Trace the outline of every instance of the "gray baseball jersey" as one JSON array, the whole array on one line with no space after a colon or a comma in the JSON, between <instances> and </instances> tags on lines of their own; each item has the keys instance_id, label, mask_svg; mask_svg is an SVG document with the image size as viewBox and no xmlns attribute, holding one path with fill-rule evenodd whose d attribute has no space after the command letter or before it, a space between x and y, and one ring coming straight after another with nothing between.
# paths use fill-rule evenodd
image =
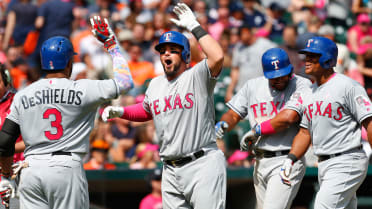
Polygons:
<instances>
[{"instance_id":1,"label":"gray baseball jersey","mask_svg":"<svg viewBox=\"0 0 372 209\"><path fill-rule=\"evenodd\" d=\"M245 118L248 115L249 120L251 127L274 117L282 108L296 110L301 117L305 107L302 105L304 93L310 91L311 82L307 79L296 75L294 75L289 82L289 83L285 90L281 91L274 90L269 84L269 80L262 76L256 79L248 80L244 86L238 92L227 104L228 107L238 114L241 118ZM271 135L262 136L256 148L272 151L289 150L291 147L294 136L298 133L298 124L292 124L289 128L282 132Z\"/></svg>"},{"instance_id":2,"label":"gray baseball jersey","mask_svg":"<svg viewBox=\"0 0 372 209\"><path fill-rule=\"evenodd\" d=\"M143 103L145 110L152 114L156 129L156 133L160 141L160 156L164 159L172 159L192 153L206 147L216 147L214 128L214 107L213 90L217 79L211 76L205 59L183 73L177 78L169 82L164 74L153 79L150 83L145 95L145 99Z\"/></svg>"},{"instance_id":3,"label":"gray baseball jersey","mask_svg":"<svg viewBox=\"0 0 372 209\"><path fill-rule=\"evenodd\" d=\"M119 89L114 80L105 80L101 81L95 80L82 80L74 81L63 78L57 79L42 79L30 85L17 93L11 106L11 111L7 118L18 124L19 124L24 142L26 146L25 153L25 157L35 154L46 154L58 151L62 151L83 154L88 152L89 148L89 135L94 125L94 118L96 114L98 106L107 100L115 98L119 95Z\"/></svg>"},{"instance_id":4,"label":"gray baseball jersey","mask_svg":"<svg viewBox=\"0 0 372 209\"><path fill-rule=\"evenodd\" d=\"M368 117L372 117L372 104L366 93L365 89L357 82L342 74L335 73L332 79L318 87L315 83L312 87L312 95L307 95L305 100L306 108L301 122L301 126L308 129L311 134L314 151L315 155L328 155L342 152L361 146L361 122Z\"/></svg>"}]
</instances>

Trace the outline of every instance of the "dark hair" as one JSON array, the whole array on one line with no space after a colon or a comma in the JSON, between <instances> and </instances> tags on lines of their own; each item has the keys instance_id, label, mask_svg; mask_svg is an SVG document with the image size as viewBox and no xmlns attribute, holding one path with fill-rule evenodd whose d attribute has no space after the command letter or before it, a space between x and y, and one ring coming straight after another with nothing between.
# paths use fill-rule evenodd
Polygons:
<instances>
[{"instance_id":1,"label":"dark hair","mask_svg":"<svg viewBox=\"0 0 372 209\"><path fill-rule=\"evenodd\" d=\"M7 86L9 84L8 75L6 73L7 70L4 64L0 64L0 70L2 81L3 79L4 86Z\"/></svg>"},{"instance_id":2,"label":"dark hair","mask_svg":"<svg viewBox=\"0 0 372 209\"><path fill-rule=\"evenodd\" d=\"M243 24L243 25L239 27L238 34L240 36L243 29L249 29L247 30L251 31L251 26L250 26L247 24Z\"/></svg>"}]
</instances>

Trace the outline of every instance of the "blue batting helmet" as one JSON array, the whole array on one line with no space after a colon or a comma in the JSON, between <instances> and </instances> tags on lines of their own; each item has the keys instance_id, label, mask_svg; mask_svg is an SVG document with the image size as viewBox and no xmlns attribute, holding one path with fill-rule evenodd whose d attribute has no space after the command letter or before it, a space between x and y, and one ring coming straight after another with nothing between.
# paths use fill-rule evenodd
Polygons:
<instances>
[{"instance_id":1,"label":"blue batting helmet","mask_svg":"<svg viewBox=\"0 0 372 209\"><path fill-rule=\"evenodd\" d=\"M308 39L308 40L305 48L299 51L299 53L303 54L310 53L320 54L319 62L322 68L327 69L331 68L335 66L336 66L338 53L338 49L335 43L331 40L327 38L323 37L317 37L319 36Z\"/></svg>"},{"instance_id":2,"label":"blue batting helmet","mask_svg":"<svg viewBox=\"0 0 372 209\"><path fill-rule=\"evenodd\" d=\"M41 53L41 61L42 69L45 70L64 70L70 60L76 53L74 52L72 44L69 39L66 38L61 36L57 36L47 39L42 45L40 55Z\"/></svg>"},{"instance_id":3,"label":"blue batting helmet","mask_svg":"<svg viewBox=\"0 0 372 209\"><path fill-rule=\"evenodd\" d=\"M178 45L182 47L183 49L181 55L182 55L182 59L187 63L191 62L190 61L190 47L188 39L182 34L178 32L174 31L168 31L170 32L165 32L160 38L158 43L155 47L155 49L159 52L162 45L169 43L173 43Z\"/></svg>"},{"instance_id":4,"label":"blue batting helmet","mask_svg":"<svg viewBox=\"0 0 372 209\"><path fill-rule=\"evenodd\" d=\"M262 64L264 76L268 79L272 79L288 75L292 72L293 68L292 64L290 62L289 58L287 54L283 49L279 48L271 48L264 53L262 57Z\"/></svg>"}]
</instances>

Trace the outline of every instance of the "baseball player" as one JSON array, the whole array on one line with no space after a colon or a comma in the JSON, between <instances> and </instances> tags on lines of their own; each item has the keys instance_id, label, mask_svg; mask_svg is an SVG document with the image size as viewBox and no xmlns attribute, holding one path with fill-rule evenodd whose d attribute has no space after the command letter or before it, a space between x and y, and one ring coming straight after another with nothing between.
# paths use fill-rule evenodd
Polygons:
<instances>
[{"instance_id":1,"label":"baseball player","mask_svg":"<svg viewBox=\"0 0 372 209\"><path fill-rule=\"evenodd\" d=\"M83 80L73 81L68 79L71 74L74 52L71 42L66 38L59 36L53 37L47 40L42 44L41 53L42 68L46 76L17 93L11 106L11 112L7 117L0 133L1 140L0 144L1 162L3 167L0 186L12 186L13 182L8 179L11 174L10 166L14 149L15 138L22 134L26 147L24 154L29 167L22 169L20 187L20 202L21 208L55 209L60 208L78 208L89 209L88 187L82 162L83 157L89 150L89 134L93 127L96 113L99 106L110 99L116 98L119 94L127 92L133 87L132 77L126 61L122 56L115 37L107 22L96 16L91 21L94 35L101 41L112 57L113 63L114 79L102 80Z\"/></svg>"},{"instance_id":2,"label":"baseball player","mask_svg":"<svg viewBox=\"0 0 372 209\"><path fill-rule=\"evenodd\" d=\"M282 171L280 175L284 183L291 183L295 175L292 175L293 168L297 165L296 161L304 155L311 142L313 146L314 154L318 156L318 179L320 188L316 196L314 208L320 209L331 208L357 208L356 191L362 183L366 175L368 163L367 157L361 146L361 127L362 125L368 130L369 142L371 144L372 125L371 121L372 117L372 104L366 93L365 89L357 82L341 74L335 73L333 68L336 64L338 50L336 44L329 39L322 37L313 37L307 41L306 47L299 52L306 55L305 61L306 63L305 73L314 77L316 82L312 87L312 95L307 95L304 104L306 108L300 125L301 129L294 139L292 147L287 159L283 162Z\"/></svg>"},{"instance_id":3,"label":"baseball player","mask_svg":"<svg viewBox=\"0 0 372 209\"><path fill-rule=\"evenodd\" d=\"M165 74L152 79L145 94L145 99L142 104L124 107L105 107L102 116L103 121L115 117L121 117L125 119L136 121L145 121L153 119L156 129L156 133L160 140L160 156L164 164L162 178L162 186L163 208L168 209L180 208L209 209L225 209L226 185L226 160L223 153L217 147L214 132L214 116L213 93L217 77L221 72L223 61L223 51L219 44L200 26L190 8L185 3L178 3L173 10L177 15L179 19L170 19L177 25L185 28L193 34L198 41L207 58L188 69L190 61L190 46L187 38L181 33L174 31L164 32L155 48L160 54L160 58Z\"/></svg>"},{"instance_id":4,"label":"baseball player","mask_svg":"<svg viewBox=\"0 0 372 209\"><path fill-rule=\"evenodd\" d=\"M224 132L230 130L242 119L248 115L249 121L254 130L247 133L241 141L241 150L248 150L253 148L256 155L256 161L254 167L254 185L256 193L257 207L258 209L290 208L292 202L299 188L306 169L302 158L292 171L296 174L291 187L282 184L279 174L282 163L289 151L294 137L298 131L298 125L295 121L299 121L303 113L302 98L302 94L310 89L311 82L307 79L293 74L293 67L290 63L287 53L283 49L277 48L273 48L266 51L263 55L261 60L263 69L264 76L249 80L245 84L227 104L230 109L222 116L220 121L215 126L216 136L222 139ZM281 125L274 129L270 119L277 115L281 109L286 115L281 120ZM251 143L255 143L255 146L247 146Z\"/></svg>"}]
</instances>

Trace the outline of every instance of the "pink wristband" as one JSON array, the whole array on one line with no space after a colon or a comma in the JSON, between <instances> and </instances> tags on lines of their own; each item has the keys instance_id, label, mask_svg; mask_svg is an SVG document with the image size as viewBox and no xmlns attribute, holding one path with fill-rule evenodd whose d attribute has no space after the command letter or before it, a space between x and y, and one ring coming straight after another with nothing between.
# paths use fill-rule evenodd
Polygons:
<instances>
[{"instance_id":1,"label":"pink wristband","mask_svg":"<svg viewBox=\"0 0 372 209\"><path fill-rule=\"evenodd\" d=\"M272 126L270 122L272 120L268 120L266 121L262 123L261 123L260 127L261 125L261 133L262 135L266 135L275 134L276 132L274 128Z\"/></svg>"}]
</instances>

